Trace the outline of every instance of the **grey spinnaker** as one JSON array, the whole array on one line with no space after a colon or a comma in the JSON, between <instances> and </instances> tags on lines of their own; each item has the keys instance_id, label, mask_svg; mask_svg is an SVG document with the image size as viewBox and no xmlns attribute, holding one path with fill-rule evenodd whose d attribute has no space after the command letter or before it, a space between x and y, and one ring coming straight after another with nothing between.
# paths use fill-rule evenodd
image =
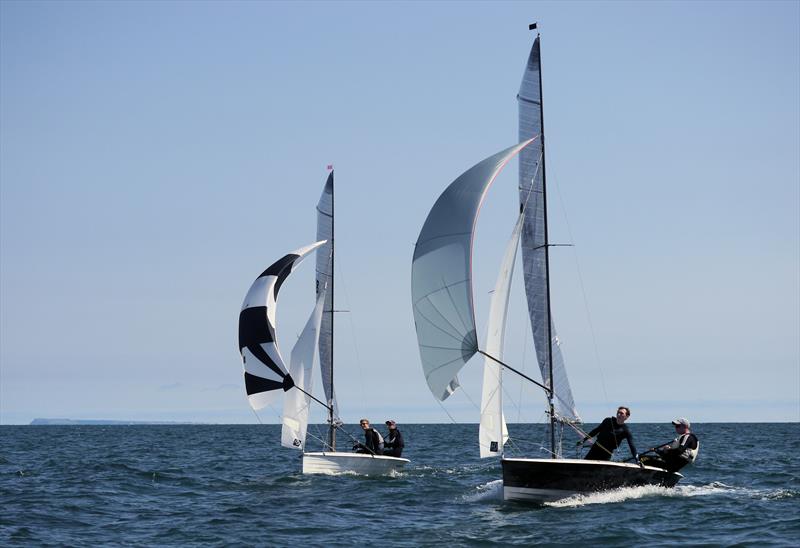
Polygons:
<instances>
[{"instance_id":1,"label":"grey spinnaker","mask_svg":"<svg viewBox=\"0 0 800 548\"><path fill-rule=\"evenodd\" d=\"M548 296L546 266L547 240L545 215L544 174L544 138L536 140L519 153L519 187L520 201L524 216L521 244L523 271L529 313L537 359L544 384L550 386L549 355L551 346L548 342ZM543 135L540 41L537 36L532 46L523 76L518 96L519 116L519 139L524 140ZM556 414L565 419L581 421L575 406L552 316L550 322L550 337L552 341L553 401Z\"/></svg>"},{"instance_id":2,"label":"grey spinnaker","mask_svg":"<svg viewBox=\"0 0 800 548\"><path fill-rule=\"evenodd\" d=\"M530 139L492 155L476 164L451 183L440 196L429 213L416 243L412 265L412 305L423 371L430 390L437 399L444 400L458 387L457 373L478 350L472 291L472 276L471 269L473 232L481 203L492 181L513 156L530 144Z\"/></svg>"},{"instance_id":3,"label":"grey spinnaker","mask_svg":"<svg viewBox=\"0 0 800 548\"><path fill-rule=\"evenodd\" d=\"M317 205L317 240L327 240L318 252L316 260L316 290L318 295L327 286L318 345L321 376L327 405L333 409L332 416L337 419L339 415L332 378L333 374L333 298L334 236L333 232L334 212L334 174L332 170L329 174Z\"/></svg>"}]
</instances>

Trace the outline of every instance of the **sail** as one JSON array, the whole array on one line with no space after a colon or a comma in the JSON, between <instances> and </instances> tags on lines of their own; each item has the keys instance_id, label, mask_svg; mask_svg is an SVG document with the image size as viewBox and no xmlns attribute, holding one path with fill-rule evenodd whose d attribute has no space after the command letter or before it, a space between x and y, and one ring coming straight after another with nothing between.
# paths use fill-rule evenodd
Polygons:
<instances>
[{"instance_id":1,"label":"sail","mask_svg":"<svg viewBox=\"0 0 800 548\"><path fill-rule=\"evenodd\" d=\"M338 408L335 397L332 379L333 373L333 272L333 228L333 191L334 175L332 170L328 176L324 188L317 205L317 240L324 240L328 241L318 251L316 261L316 290L319 295L322 288L327 288L319 339L319 354L322 382L327 405L333 408L333 416L338 418Z\"/></svg>"},{"instance_id":2,"label":"sail","mask_svg":"<svg viewBox=\"0 0 800 548\"><path fill-rule=\"evenodd\" d=\"M545 386L550 386L550 346L548 342L548 296L546 266L547 241L545 212L543 139L536 139L532 144L521 152L519 158L519 187L521 208L525 216L521 240L522 261L529 313L537 359ZM537 36L531 49L518 96L519 116L519 136L521 140L543 135L541 76L540 40ZM575 406L554 324L551 317L549 330L552 344L554 407L557 415L570 420L580 420Z\"/></svg>"},{"instance_id":3,"label":"sail","mask_svg":"<svg viewBox=\"0 0 800 548\"><path fill-rule=\"evenodd\" d=\"M284 401L284 409L282 417L282 425L281 444L285 447L304 450L307 429L310 401L313 385L313 368L315 351L318 341L323 308L326 297L325 286L318 295L317 302L299 338L291 352L289 373L296 386L305 391L293 390L288 392Z\"/></svg>"},{"instance_id":4,"label":"sail","mask_svg":"<svg viewBox=\"0 0 800 548\"><path fill-rule=\"evenodd\" d=\"M481 202L492 181L509 160L531 142L524 141L485 159L467 170L445 189L432 208L422 228L415 247L412 265L412 305L423 371L429 387L435 397L444 401L458 386L457 373L478 350L472 293L471 269L473 232Z\"/></svg>"},{"instance_id":5,"label":"sail","mask_svg":"<svg viewBox=\"0 0 800 548\"><path fill-rule=\"evenodd\" d=\"M286 255L266 269L252 284L244 300L239 319L239 347L243 362L246 391L250 405L255 409L260 409L272 402L282 393L291 389L294 385L294 381L287 371L279 350L275 335L275 326L277 298L281 285L305 256L326 242L317 242Z\"/></svg>"},{"instance_id":6,"label":"sail","mask_svg":"<svg viewBox=\"0 0 800 548\"><path fill-rule=\"evenodd\" d=\"M480 457L483 458L501 455L503 446L509 437L502 409L502 388L501 367L496 361L486 357L484 366L479 435ZM520 213L506 249L491 301L485 349L486 353L502 361L505 329L512 276L524 217Z\"/></svg>"}]
</instances>

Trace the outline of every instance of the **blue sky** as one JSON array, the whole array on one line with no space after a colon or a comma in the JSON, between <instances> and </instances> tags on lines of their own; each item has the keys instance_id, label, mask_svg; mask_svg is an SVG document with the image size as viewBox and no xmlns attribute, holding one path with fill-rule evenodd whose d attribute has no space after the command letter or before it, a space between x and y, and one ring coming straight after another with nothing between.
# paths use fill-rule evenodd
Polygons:
<instances>
[{"instance_id":1,"label":"blue sky","mask_svg":"<svg viewBox=\"0 0 800 548\"><path fill-rule=\"evenodd\" d=\"M697 421L800 421L800 4L796 2L512 2L369 3L355 2L4 2L0 3L0 424L27 423L36 416L255 423L244 394L236 336L240 303L254 277L283 253L314 241L315 206L330 162L336 166L337 309L336 358L339 401L344 420L395 418L401 422L477 421L480 362L469 363L462 380L465 391L439 406L427 390L419 364L409 297L412 247L430 207L444 187L469 166L516 141L516 94L533 35L526 26L535 19L541 25L552 240L575 245L553 252L553 308L578 408L589 423L600 420L621 403L633 407L633 421L666 421L678 415ZM479 223L475 249L476 303L481 334L489 296L515 210L515 165L493 187ZM306 262L281 293L279 334L286 353L313 306L312 262ZM526 371L535 368L520 291L511 308L506 358ZM543 420L544 401L539 392L511 381L506 386L510 420ZM268 408L259 417L273 423L278 416Z\"/></svg>"}]
</instances>

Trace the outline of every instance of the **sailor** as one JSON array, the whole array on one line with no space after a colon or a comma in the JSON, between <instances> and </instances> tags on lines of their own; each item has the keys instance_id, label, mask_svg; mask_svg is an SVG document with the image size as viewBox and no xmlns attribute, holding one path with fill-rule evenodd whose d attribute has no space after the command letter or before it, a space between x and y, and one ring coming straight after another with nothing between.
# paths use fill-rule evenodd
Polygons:
<instances>
[{"instance_id":1,"label":"sailor","mask_svg":"<svg viewBox=\"0 0 800 548\"><path fill-rule=\"evenodd\" d=\"M374 455L380 455L383 453L384 441L380 433L370 426L369 420L362 418L360 421L360 425L364 431L365 439L365 444L358 443L353 446L353 450L358 453L368 453Z\"/></svg>"},{"instance_id":2,"label":"sailor","mask_svg":"<svg viewBox=\"0 0 800 548\"><path fill-rule=\"evenodd\" d=\"M385 423L389 430L388 434L386 437L384 445L386 449L382 452L385 455L396 457L401 457L402 452L404 447L404 443L402 435L400 431L396 426L396 421L392 420L387 420Z\"/></svg>"},{"instance_id":3,"label":"sailor","mask_svg":"<svg viewBox=\"0 0 800 548\"><path fill-rule=\"evenodd\" d=\"M618 409L615 417L609 417L603 420L602 423L588 433L586 437L579 441L577 445L581 445L591 438L597 436L594 443L587 454L584 458L588 460L602 460L606 461L610 460L615 449L619 446L623 439L627 440L629 448L634 459L638 461L639 457L634 444L633 438L625 422L630 416L630 411L628 407L620 406Z\"/></svg>"},{"instance_id":4,"label":"sailor","mask_svg":"<svg viewBox=\"0 0 800 548\"><path fill-rule=\"evenodd\" d=\"M646 457L645 464L658 467L663 468L670 472L675 472L687 465L694 462L699 451L699 441L696 435L691 432L691 424L688 419L681 417L672 421L678 436L671 442L652 449L657 453L657 457Z\"/></svg>"}]
</instances>

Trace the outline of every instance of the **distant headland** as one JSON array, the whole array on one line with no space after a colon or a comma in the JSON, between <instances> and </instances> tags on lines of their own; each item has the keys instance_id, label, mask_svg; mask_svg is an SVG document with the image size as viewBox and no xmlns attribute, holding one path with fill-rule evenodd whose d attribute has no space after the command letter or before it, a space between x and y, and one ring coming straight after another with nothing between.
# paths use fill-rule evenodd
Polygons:
<instances>
[{"instance_id":1,"label":"distant headland","mask_svg":"<svg viewBox=\"0 0 800 548\"><path fill-rule=\"evenodd\" d=\"M143 421L121 420L91 419L46 418L35 418L29 425L180 425L193 424L195 423L167 421Z\"/></svg>"}]
</instances>

